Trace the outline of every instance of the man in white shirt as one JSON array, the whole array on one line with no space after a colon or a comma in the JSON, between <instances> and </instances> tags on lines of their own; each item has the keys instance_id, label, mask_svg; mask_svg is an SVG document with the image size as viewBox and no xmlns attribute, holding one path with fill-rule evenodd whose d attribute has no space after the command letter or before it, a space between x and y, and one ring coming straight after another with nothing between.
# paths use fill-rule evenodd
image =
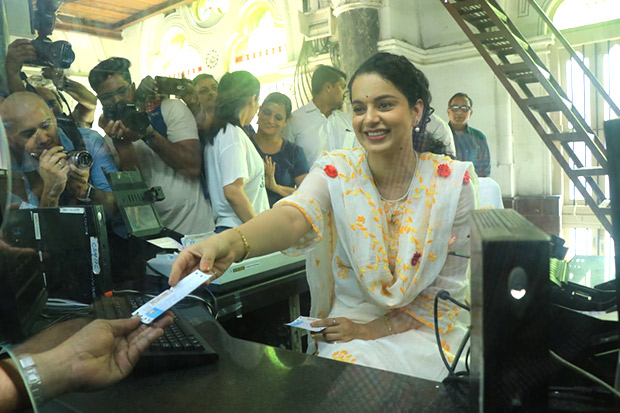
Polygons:
<instances>
[{"instance_id":1,"label":"man in white shirt","mask_svg":"<svg viewBox=\"0 0 620 413\"><path fill-rule=\"evenodd\" d=\"M284 138L302 147L310 167L323 150L333 150L353 147L356 142L355 135L353 131L351 116L343 113L342 108L346 90L346 76L344 72L326 65L319 65L312 75L312 100L307 104L292 113L288 123L283 132Z\"/></svg>"},{"instance_id":2,"label":"man in white shirt","mask_svg":"<svg viewBox=\"0 0 620 413\"><path fill-rule=\"evenodd\" d=\"M123 58L113 57L101 62L90 71L89 78L90 84L105 109L99 123L106 133L107 141L111 140L120 160L120 169L127 170L139 169L148 187L159 186L163 189L165 200L155 203L155 207L164 225L168 228L183 234L194 234L212 231L214 227L212 208L202 188L200 177L202 164L201 151L195 119L187 106L179 100L164 99L161 104L150 111L146 121L135 120L136 114L130 118L122 116L119 120L111 120L106 114L114 117L114 108L120 104L134 104L136 91L129 72L130 62Z\"/></svg>"}]
</instances>

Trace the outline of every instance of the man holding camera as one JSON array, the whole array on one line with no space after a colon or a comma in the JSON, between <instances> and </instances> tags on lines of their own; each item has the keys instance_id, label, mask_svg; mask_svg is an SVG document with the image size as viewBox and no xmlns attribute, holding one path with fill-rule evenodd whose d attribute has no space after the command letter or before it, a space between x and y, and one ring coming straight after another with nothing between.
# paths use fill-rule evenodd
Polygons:
<instances>
[{"instance_id":1,"label":"man holding camera","mask_svg":"<svg viewBox=\"0 0 620 413\"><path fill-rule=\"evenodd\" d=\"M65 92L77 102L71 113L72 119L78 127L91 128L96 107L97 99L84 85L69 79L61 68L50 66L44 66L41 73L43 77L52 81L57 90ZM36 49L32 44L32 40L22 39L17 39L8 46L5 67L9 91L13 93L27 90L21 76L22 69L24 64L31 64L38 65L50 62L40 62ZM63 115L62 102L54 90L36 86L36 92L44 98L56 116Z\"/></svg>"},{"instance_id":2,"label":"man holding camera","mask_svg":"<svg viewBox=\"0 0 620 413\"><path fill-rule=\"evenodd\" d=\"M36 207L52 207L79 204L102 204L107 214L111 214L115 208L115 200L102 169L112 172L118 170L104 141L94 130L80 128L85 150L76 151L73 143L58 127L53 113L41 97L31 92L18 92L12 94L1 103L0 112L6 129L11 155L12 170L26 174L28 189L28 203Z\"/></svg>"},{"instance_id":3,"label":"man holding camera","mask_svg":"<svg viewBox=\"0 0 620 413\"><path fill-rule=\"evenodd\" d=\"M160 186L163 190L165 199L154 204L163 223L167 228L183 234L194 234L212 231L214 227L211 205L206 198L201 183L202 158L196 123L191 112L181 100L164 99L161 104L150 108L149 112L140 112L136 106L136 90L129 71L131 63L125 58L113 57L99 63L89 72L89 82L103 106L103 115L99 120L99 124L113 143L120 160L120 169L131 170L138 168L148 186Z\"/></svg>"}]
</instances>

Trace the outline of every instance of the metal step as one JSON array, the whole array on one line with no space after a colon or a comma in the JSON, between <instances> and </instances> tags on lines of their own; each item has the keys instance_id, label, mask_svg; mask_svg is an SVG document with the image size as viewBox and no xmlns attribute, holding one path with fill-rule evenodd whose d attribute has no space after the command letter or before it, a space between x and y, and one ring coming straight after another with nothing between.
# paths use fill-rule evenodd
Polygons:
<instances>
[{"instance_id":1,"label":"metal step","mask_svg":"<svg viewBox=\"0 0 620 413\"><path fill-rule=\"evenodd\" d=\"M494 27L495 23L490 18L486 11L483 9L478 0L465 0L458 2L454 5L463 19L474 26L480 31L486 31L487 28Z\"/></svg>"},{"instance_id":2,"label":"metal step","mask_svg":"<svg viewBox=\"0 0 620 413\"><path fill-rule=\"evenodd\" d=\"M605 175L607 174L607 170L608 169L600 167L581 168L577 168L573 170L578 176L600 176Z\"/></svg>"},{"instance_id":3,"label":"metal step","mask_svg":"<svg viewBox=\"0 0 620 413\"><path fill-rule=\"evenodd\" d=\"M536 97L523 99L524 103L532 110L544 113L554 112L558 112L562 111L566 108L570 108L573 104L571 102L561 97L555 98L551 96L544 96L540 97Z\"/></svg>"},{"instance_id":4,"label":"metal step","mask_svg":"<svg viewBox=\"0 0 620 413\"><path fill-rule=\"evenodd\" d=\"M539 81L535 73L527 63L523 62L517 63L504 64L499 66L501 70L505 73L508 78L518 83L538 83ZM550 79L550 74L543 68L537 65L536 64L536 68L546 79Z\"/></svg>"},{"instance_id":5,"label":"metal step","mask_svg":"<svg viewBox=\"0 0 620 413\"><path fill-rule=\"evenodd\" d=\"M610 214L611 212L611 204L610 199L604 199L598 206L598 208L602 211L607 214Z\"/></svg>"},{"instance_id":6,"label":"metal step","mask_svg":"<svg viewBox=\"0 0 620 413\"><path fill-rule=\"evenodd\" d=\"M587 133L567 132L563 132L555 134L557 133L546 134L547 139L558 142L564 142L568 143L575 142L584 142L588 140L592 140L594 138L594 134Z\"/></svg>"}]
</instances>

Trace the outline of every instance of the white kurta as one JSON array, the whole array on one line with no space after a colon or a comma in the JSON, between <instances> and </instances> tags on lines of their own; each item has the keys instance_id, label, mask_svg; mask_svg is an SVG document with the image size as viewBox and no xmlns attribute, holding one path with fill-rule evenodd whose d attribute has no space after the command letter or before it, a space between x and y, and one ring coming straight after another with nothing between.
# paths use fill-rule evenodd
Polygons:
<instances>
[{"instance_id":1,"label":"white kurta","mask_svg":"<svg viewBox=\"0 0 620 413\"><path fill-rule=\"evenodd\" d=\"M428 153L421 154L407 195L400 201L386 201L381 198L373 181L363 147L326 154L319 159L299 189L291 196L280 201L277 205L289 204L301 209L314 228L288 254L308 252L306 267L312 298L311 316L320 317L346 317L355 322L365 323L381 317L390 310L398 309L406 312L424 325L420 328L374 340L355 340L345 343L312 342L309 351L314 351L317 343L319 356L345 361L433 380L440 380L448 373L441 361L434 331L433 301L437 292L446 288L456 300L464 301L468 287L467 279L468 259L447 254L452 249L461 252L468 247L469 223L468 212L475 207L474 187L476 178L471 164ZM461 341L469 321L466 313L450 303L439 300L439 326L444 352L449 360ZM466 171L472 181L465 179Z\"/></svg>"}]
</instances>

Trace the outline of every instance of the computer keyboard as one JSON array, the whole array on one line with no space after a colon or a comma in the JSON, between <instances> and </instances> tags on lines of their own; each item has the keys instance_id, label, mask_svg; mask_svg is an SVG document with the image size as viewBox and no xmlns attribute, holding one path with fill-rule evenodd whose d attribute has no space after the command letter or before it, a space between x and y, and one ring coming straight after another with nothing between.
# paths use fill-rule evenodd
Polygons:
<instances>
[{"instance_id":1,"label":"computer keyboard","mask_svg":"<svg viewBox=\"0 0 620 413\"><path fill-rule=\"evenodd\" d=\"M174 318L173 324L164 330L164 334L154 342L142 355L133 372L139 374L163 371L213 363L218 359L217 353L179 312L173 310ZM97 318L110 319L119 319L131 317L131 313L148 301L150 297L138 294L103 297L94 303L94 313Z\"/></svg>"}]
</instances>

